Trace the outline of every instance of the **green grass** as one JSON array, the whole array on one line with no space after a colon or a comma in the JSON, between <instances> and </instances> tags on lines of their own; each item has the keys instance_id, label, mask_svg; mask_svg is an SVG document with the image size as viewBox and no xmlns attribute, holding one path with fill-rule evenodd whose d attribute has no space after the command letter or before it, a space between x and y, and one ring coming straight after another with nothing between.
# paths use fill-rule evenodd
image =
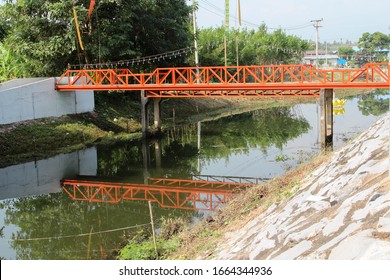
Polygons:
<instances>
[{"instance_id":1,"label":"green grass","mask_svg":"<svg viewBox=\"0 0 390 280\"><path fill-rule=\"evenodd\" d=\"M157 246L158 258L155 250L153 239L149 239L141 242L133 241L135 240L130 240L128 244L124 248L120 250L119 259L124 260L147 260L166 259L167 255L178 248L180 245L177 238L173 238L169 240L165 240L161 238L157 238L156 242Z\"/></svg>"},{"instance_id":2,"label":"green grass","mask_svg":"<svg viewBox=\"0 0 390 280\"><path fill-rule=\"evenodd\" d=\"M0 166L14 163L32 158L40 158L54 153L66 152L89 145L98 139L107 136L107 132L103 131L90 123L84 123L65 118L54 120L50 119L42 120L38 123L30 125L22 125L6 132L0 133Z\"/></svg>"},{"instance_id":3,"label":"green grass","mask_svg":"<svg viewBox=\"0 0 390 280\"><path fill-rule=\"evenodd\" d=\"M166 259L171 252L177 250L182 245L176 235L184 230L183 229L187 226L187 222L181 217L163 217L158 221L159 227L159 232L156 238L157 248L157 255L152 236L151 230L147 229L141 230L135 233L131 233L131 237L128 239L127 243L119 252L118 258L122 260L145 260Z\"/></svg>"}]
</instances>

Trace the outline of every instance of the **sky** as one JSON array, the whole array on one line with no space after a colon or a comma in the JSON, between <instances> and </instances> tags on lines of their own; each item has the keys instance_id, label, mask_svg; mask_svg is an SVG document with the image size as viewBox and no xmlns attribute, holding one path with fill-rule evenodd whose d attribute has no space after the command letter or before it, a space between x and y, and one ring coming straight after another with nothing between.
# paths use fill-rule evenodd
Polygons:
<instances>
[{"instance_id":1,"label":"sky","mask_svg":"<svg viewBox=\"0 0 390 280\"><path fill-rule=\"evenodd\" d=\"M390 34L390 0L322 0L318 1L314 0L241 0L241 15L242 23L241 28L256 28L264 22L271 31L278 28L282 29L288 34L295 35L303 39L315 41L316 33L312 20L324 19L320 22L319 35L319 42L328 42L339 41L346 42L346 40L357 42L364 32L369 32L371 33L379 31L385 34ZM221 26L224 22L225 0L196 0L199 8L197 12L197 23L199 28L214 27ZM237 0L230 0L230 27L239 27L237 16ZM190 4L193 0L186 0Z\"/></svg>"}]
</instances>

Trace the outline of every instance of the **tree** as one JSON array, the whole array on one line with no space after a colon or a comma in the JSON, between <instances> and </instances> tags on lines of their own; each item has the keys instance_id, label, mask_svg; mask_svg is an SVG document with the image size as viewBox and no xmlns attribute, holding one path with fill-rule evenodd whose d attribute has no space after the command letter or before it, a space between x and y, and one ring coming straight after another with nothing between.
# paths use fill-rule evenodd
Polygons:
<instances>
[{"instance_id":1,"label":"tree","mask_svg":"<svg viewBox=\"0 0 390 280\"><path fill-rule=\"evenodd\" d=\"M339 56L344 58L348 57L353 56L355 52L352 48L348 47L339 47L338 50L338 54Z\"/></svg>"},{"instance_id":2,"label":"tree","mask_svg":"<svg viewBox=\"0 0 390 280\"><path fill-rule=\"evenodd\" d=\"M189 46L191 37L189 19L190 7L186 5L185 0L177 0L173 1L163 0L139 0L133 1L111 0L99 1L99 5L95 8L95 16L91 19L92 31L91 37L86 36L92 62L103 61L115 61L137 57L147 56L187 47Z\"/></svg>"},{"instance_id":3,"label":"tree","mask_svg":"<svg viewBox=\"0 0 390 280\"><path fill-rule=\"evenodd\" d=\"M361 48L372 52L376 50L381 50L389 48L390 40L390 35L386 35L382 33L378 32L372 33L365 32L359 40L358 43Z\"/></svg>"},{"instance_id":4,"label":"tree","mask_svg":"<svg viewBox=\"0 0 390 280\"><path fill-rule=\"evenodd\" d=\"M8 1L2 6L1 21L8 22L8 33L4 39L3 43L6 48L10 48L19 56L23 58L25 66L30 76L51 75L59 69L63 69L66 64L74 59L75 55L75 49L73 29L71 18L71 1Z\"/></svg>"},{"instance_id":5,"label":"tree","mask_svg":"<svg viewBox=\"0 0 390 280\"><path fill-rule=\"evenodd\" d=\"M389 50L390 46L390 35L386 35L382 33L378 32L372 33L365 32L359 40L358 43L361 50L359 54L359 61L362 63L366 63L372 60L381 61L386 61L386 51L382 50Z\"/></svg>"},{"instance_id":6,"label":"tree","mask_svg":"<svg viewBox=\"0 0 390 280\"><path fill-rule=\"evenodd\" d=\"M136 0L132 1L114 0L102 0L98 1L88 22L90 27L85 28L90 0L51 0L47 1L39 0L8 0L1 6L0 21L8 24L0 24L0 33L4 35L3 42L4 46L13 50L18 56L23 57L29 76L51 76L61 74L68 64L76 64L88 62L108 62L152 55L186 47L190 44L191 35L189 25L189 16L190 9L185 0ZM73 14L73 8L75 8L81 32L82 40L85 50L81 49L76 36L75 20ZM180 63L185 60L177 58Z\"/></svg>"},{"instance_id":7,"label":"tree","mask_svg":"<svg viewBox=\"0 0 390 280\"><path fill-rule=\"evenodd\" d=\"M299 62L303 56L303 52L309 48L309 43L295 36L287 35L281 30L277 30L272 33L268 33L266 25L262 25L256 30L232 30L227 36L227 59L228 65L236 65L237 61L237 44L238 48L239 65L244 65L265 64L294 63ZM217 28L210 28L204 29L199 31L200 63L203 65L224 65L224 38L225 34L224 27Z\"/></svg>"},{"instance_id":8,"label":"tree","mask_svg":"<svg viewBox=\"0 0 390 280\"><path fill-rule=\"evenodd\" d=\"M24 66L26 62L24 58L16 53L8 47L7 47L0 43L0 83L9 80L16 78L27 77L27 70Z\"/></svg>"}]
</instances>

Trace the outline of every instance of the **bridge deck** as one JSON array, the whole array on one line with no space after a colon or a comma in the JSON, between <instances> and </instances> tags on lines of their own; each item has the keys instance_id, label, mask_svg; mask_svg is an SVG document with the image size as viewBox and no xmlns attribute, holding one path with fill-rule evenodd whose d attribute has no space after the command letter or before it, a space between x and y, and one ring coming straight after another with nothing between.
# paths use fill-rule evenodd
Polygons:
<instances>
[{"instance_id":1,"label":"bridge deck","mask_svg":"<svg viewBox=\"0 0 390 280\"><path fill-rule=\"evenodd\" d=\"M206 67L157 68L152 73L134 73L128 69L90 69L68 70L57 80L56 87L58 91L85 90L123 90L146 91L146 96L151 97L218 97L257 96L261 97L272 96L317 96L320 89L329 88L388 88L390 84L389 73L390 63L370 63L358 69L341 69L319 70L310 65L279 65L224 67L220 66Z\"/></svg>"}]
</instances>

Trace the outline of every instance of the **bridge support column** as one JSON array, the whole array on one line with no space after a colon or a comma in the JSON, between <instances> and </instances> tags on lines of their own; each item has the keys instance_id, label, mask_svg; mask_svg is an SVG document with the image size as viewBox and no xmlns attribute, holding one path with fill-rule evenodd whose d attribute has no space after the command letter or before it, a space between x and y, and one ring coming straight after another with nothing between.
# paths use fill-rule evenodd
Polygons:
<instances>
[{"instance_id":1,"label":"bridge support column","mask_svg":"<svg viewBox=\"0 0 390 280\"><path fill-rule=\"evenodd\" d=\"M147 141L144 137L144 139L142 139L141 149L143 161L143 170L144 184L148 185L150 176L149 170L150 162L150 155L149 146Z\"/></svg>"},{"instance_id":2,"label":"bridge support column","mask_svg":"<svg viewBox=\"0 0 390 280\"><path fill-rule=\"evenodd\" d=\"M161 98L154 98L154 128L157 134L161 132Z\"/></svg>"},{"instance_id":3,"label":"bridge support column","mask_svg":"<svg viewBox=\"0 0 390 280\"><path fill-rule=\"evenodd\" d=\"M155 144L155 154L156 168L159 169L161 168L162 154L161 143L161 139L156 139Z\"/></svg>"},{"instance_id":4,"label":"bridge support column","mask_svg":"<svg viewBox=\"0 0 390 280\"><path fill-rule=\"evenodd\" d=\"M197 169L198 173L201 173L201 123L200 120L197 124L197 142L198 152L198 156Z\"/></svg>"},{"instance_id":5,"label":"bridge support column","mask_svg":"<svg viewBox=\"0 0 390 280\"><path fill-rule=\"evenodd\" d=\"M147 136L148 132L149 121L148 112L149 98L145 97L145 92L143 89L141 92L141 120L142 130L142 134L144 138Z\"/></svg>"},{"instance_id":6,"label":"bridge support column","mask_svg":"<svg viewBox=\"0 0 390 280\"><path fill-rule=\"evenodd\" d=\"M333 89L322 89L320 99L321 113L321 117L320 121L321 123L320 127L321 133L321 144L323 149L332 149L333 143Z\"/></svg>"}]
</instances>

